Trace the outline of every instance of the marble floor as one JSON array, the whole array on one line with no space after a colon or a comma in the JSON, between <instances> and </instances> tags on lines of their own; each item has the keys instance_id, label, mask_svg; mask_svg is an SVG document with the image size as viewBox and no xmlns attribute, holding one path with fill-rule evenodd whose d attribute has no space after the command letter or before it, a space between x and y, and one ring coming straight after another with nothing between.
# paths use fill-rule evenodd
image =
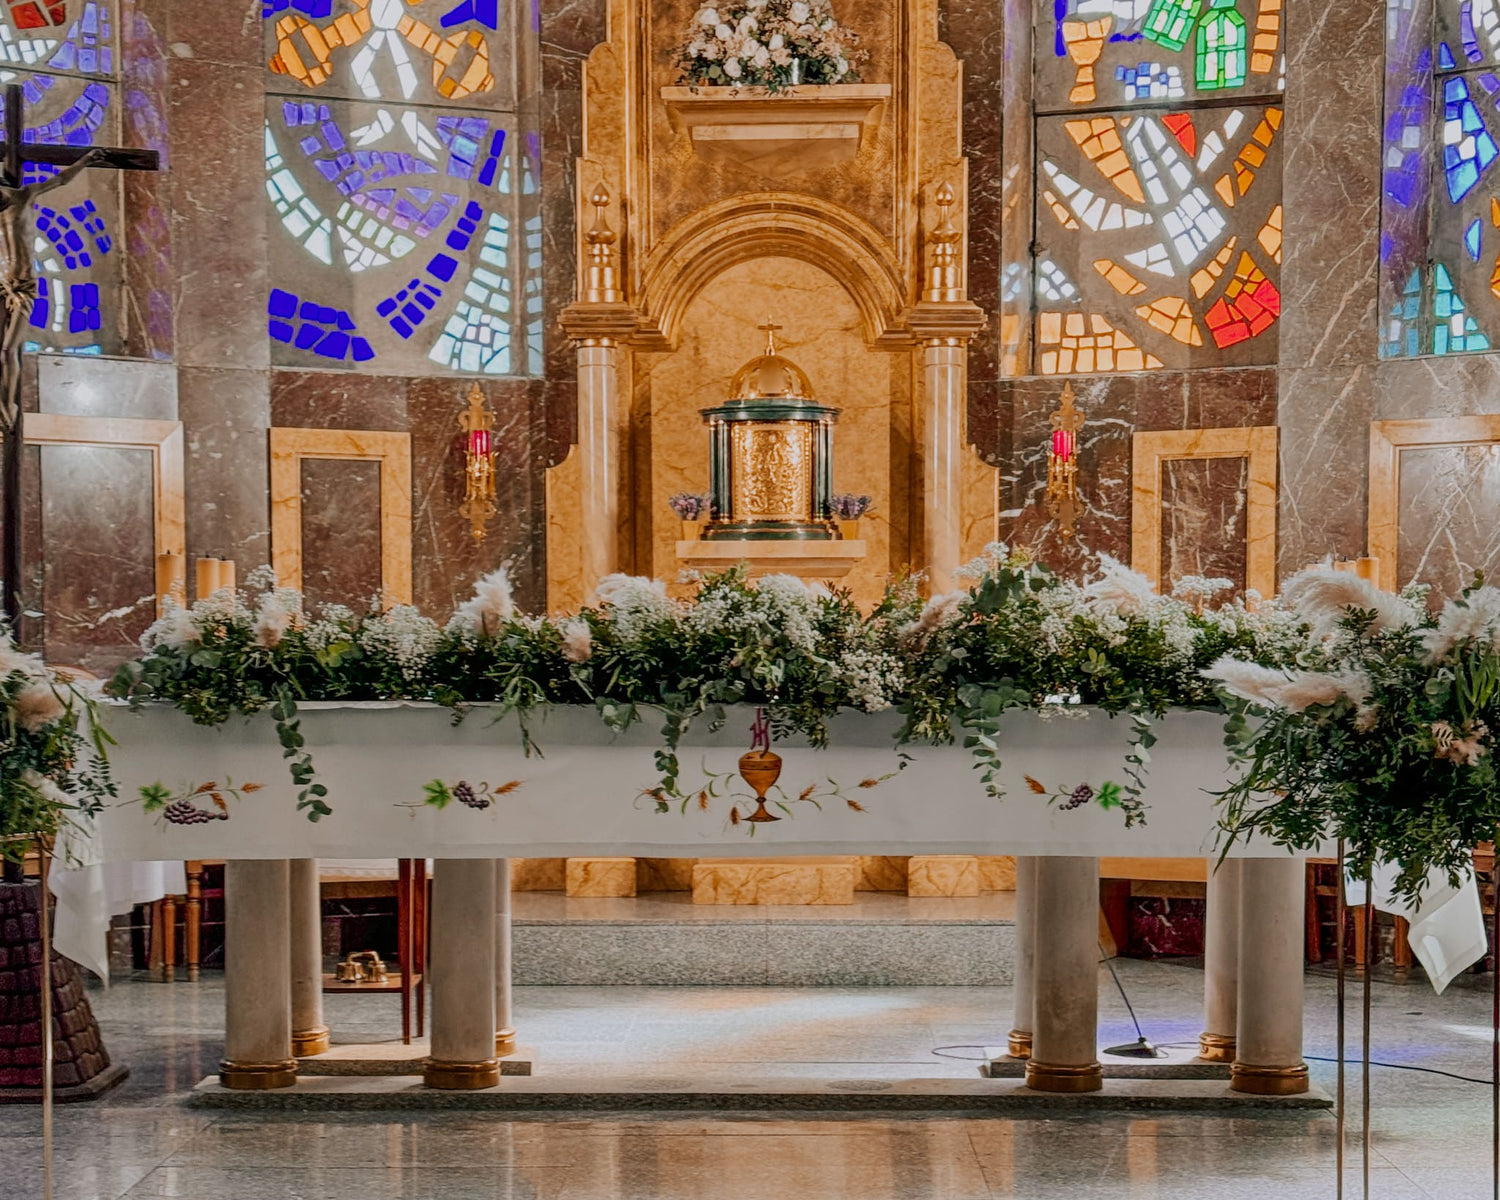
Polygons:
<instances>
[{"instance_id":1,"label":"marble floor","mask_svg":"<svg viewBox=\"0 0 1500 1200\"><path fill-rule=\"evenodd\" d=\"M110 1050L133 1069L130 1081L99 1103L59 1108L56 1200L181 1197L196 1200L887 1200L1183 1198L1298 1200L1333 1196L1334 1124L1327 1113L1223 1117L1144 1113L974 1119L781 1113L761 1116L627 1115L500 1117L481 1113L318 1115L202 1112L182 1106L183 1093L215 1068L221 1049L222 987L216 976L196 984L125 981L94 997ZM972 1079L980 1046L995 1043L1008 1025L1008 988L875 989L525 988L517 992L517 1025L543 1073L804 1074L863 1079L942 1075ZM1371 1195L1383 1199L1489 1197L1489 1089L1440 1075L1381 1067L1373 1073L1374 1139ZM1422 982L1374 985L1376 1059L1488 1078L1489 992L1460 983L1439 998ZM1201 973L1189 965L1124 961L1117 966L1149 1036L1164 1045L1195 1038ZM41 1194L39 1116L35 1108L0 1109L0 1200L33 1200ZM398 1018L390 997L329 997L330 1022L343 1039L389 1038ZM1308 979L1307 1052L1331 1058L1334 1044L1332 980L1315 974ZM1101 973L1102 1033L1108 1041L1134 1036L1109 976ZM1332 1091L1333 1063L1313 1061L1315 1080ZM1350 1196L1358 1196L1358 1153L1350 1162Z\"/></svg>"}]
</instances>

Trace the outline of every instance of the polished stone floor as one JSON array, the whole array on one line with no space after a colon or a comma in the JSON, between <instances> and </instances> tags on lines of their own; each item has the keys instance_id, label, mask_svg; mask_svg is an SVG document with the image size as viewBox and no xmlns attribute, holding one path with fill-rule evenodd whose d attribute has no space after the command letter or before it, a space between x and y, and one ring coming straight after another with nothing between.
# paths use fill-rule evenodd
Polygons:
<instances>
[{"instance_id":1,"label":"polished stone floor","mask_svg":"<svg viewBox=\"0 0 1500 1200\"><path fill-rule=\"evenodd\" d=\"M57 1200L182 1197L194 1200L845 1200L1064 1200L1184 1198L1298 1200L1333 1196L1334 1123L1329 1114L1269 1114L1229 1117L1164 1114L982 1118L848 1115L500 1117L481 1113L320 1115L209 1114L182 1106L183 1093L215 1068L221 1050L222 988L216 977L194 985L127 981L94 998L111 1052L132 1067L131 1081L99 1103L58 1109ZM517 995L517 1024L542 1073L635 1072L648 1075L797 1073L865 1079L941 1075L972 1079L980 1046L997 1042L1008 1024L1007 988L791 989L526 988ZM1371 1195L1383 1199L1489 1197L1489 1089L1443 1076L1382 1067L1374 1073L1374 1151ZM1488 1078L1489 992L1458 985L1438 998L1420 981L1402 986L1377 982L1373 991L1376 1058ZM1125 961L1118 968L1149 1036L1164 1044L1195 1038L1201 975L1190 966ZM0 1200L30 1200L41 1195L39 1117L36 1109L0 1109ZM330 1022L344 1039L389 1038L398 1018L392 997L330 997ZM1332 981L1308 978L1308 1055L1330 1057L1334 1046ZM1107 974L1100 974L1105 1039L1126 1040L1131 1028ZM1313 1061L1315 1079L1331 1092L1334 1066ZM1357 1116L1349 1178L1358 1196Z\"/></svg>"}]
</instances>

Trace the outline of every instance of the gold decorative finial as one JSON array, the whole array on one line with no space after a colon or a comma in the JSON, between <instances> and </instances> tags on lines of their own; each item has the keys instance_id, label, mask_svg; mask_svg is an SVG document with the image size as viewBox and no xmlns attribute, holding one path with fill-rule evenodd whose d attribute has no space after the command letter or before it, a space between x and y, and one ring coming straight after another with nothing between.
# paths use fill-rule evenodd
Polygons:
<instances>
[{"instance_id":1,"label":"gold decorative finial","mask_svg":"<svg viewBox=\"0 0 1500 1200\"><path fill-rule=\"evenodd\" d=\"M476 544L484 539L486 522L496 513L495 449L493 438L494 419L480 385L475 381L467 396L467 408L459 414L458 422L464 434L465 462L465 498L459 508L459 515L470 522L472 536Z\"/></svg>"},{"instance_id":2,"label":"gold decorative finial","mask_svg":"<svg viewBox=\"0 0 1500 1200\"><path fill-rule=\"evenodd\" d=\"M1078 434L1084 423L1084 418L1075 407L1075 396L1071 383L1066 383L1060 397L1059 407L1050 416L1051 431L1047 451L1047 473L1046 502L1050 515L1058 522L1060 534L1065 538L1073 536L1075 520L1082 510L1077 487L1078 459Z\"/></svg>"},{"instance_id":3,"label":"gold decorative finial","mask_svg":"<svg viewBox=\"0 0 1500 1200\"><path fill-rule=\"evenodd\" d=\"M586 303L618 303L622 298L618 287L614 255L614 247L618 235L609 225L607 214L611 195L602 181L590 195L589 200L595 211L593 222L585 234L589 260L584 298Z\"/></svg>"},{"instance_id":4,"label":"gold decorative finial","mask_svg":"<svg viewBox=\"0 0 1500 1200\"><path fill-rule=\"evenodd\" d=\"M765 352L766 356L774 356L778 353L775 341L775 333L785 328L774 321L772 317L768 316L764 323L760 324L757 329L767 334L767 344Z\"/></svg>"},{"instance_id":5,"label":"gold decorative finial","mask_svg":"<svg viewBox=\"0 0 1500 1200\"><path fill-rule=\"evenodd\" d=\"M939 212L939 220L927 233L927 284L923 299L933 302L956 302L965 299L958 254L962 232L953 222L951 209L955 202L955 193L950 184L945 182L937 188L934 198Z\"/></svg>"}]
</instances>

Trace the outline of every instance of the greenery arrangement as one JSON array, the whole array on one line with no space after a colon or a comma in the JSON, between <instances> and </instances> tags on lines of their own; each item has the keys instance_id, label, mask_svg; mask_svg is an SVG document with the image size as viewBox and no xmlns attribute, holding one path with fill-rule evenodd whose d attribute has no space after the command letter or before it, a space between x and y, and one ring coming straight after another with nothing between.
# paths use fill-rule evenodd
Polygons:
<instances>
[{"instance_id":1,"label":"greenery arrangement","mask_svg":"<svg viewBox=\"0 0 1500 1200\"><path fill-rule=\"evenodd\" d=\"M7 629L0 625L0 858L19 862L38 838L50 839L74 817L96 812L115 791L107 770L106 736L98 724L94 699L68 678L48 669L40 659L17 650Z\"/></svg>"},{"instance_id":2,"label":"greenery arrangement","mask_svg":"<svg viewBox=\"0 0 1500 1200\"><path fill-rule=\"evenodd\" d=\"M1236 697L1260 720L1234 722L1230 742L1243 765L1243 775L1223 797L1226 843L1258 833L1289 847L1308 849L1341 837L1346 843L1346 869L1359 876L1379 860L1399 864L1398 894L1415 899L1431 872L1445 872L1453 884L1472 869L1471 847L1495 837L1500 820L1500 789L1493 752L1500 725L1500 590L1484 585L1482 577L1435 615L1428 611L1425 588L1411 587L1397 597L1352 575L1317 567L1287 581L1282 597L1309 624L1309 645L1293 670L1267 670L1240 657L1227 657L1209 670L1228 697Z\"/></svg>"},{"instance_id":3,"label":"greenery arrangement","mask_svg":"<svg viewBox=\"0 0 1500 1200\"><path fill-rule=\"evenodd\" d=\"M1301 620L1276 604L1207 606L1205 600L1229 581L1184 580L1181 598L1157 596L1144 578L1106 558L1102 576L1086 586L1058 578L1028 556L996 545L967 569L970 588L923 601L912 579L896 580L872 611L863 613L847 593L776 575L750 582L740 570L704 577L690 600L672 599L660 581L615 575L600 581L595 606L561 619L519 613L504 569L485 578L443 626L406 607L357 614L342 607L305 615L298 594L256 580L247 592L222 591L188 609L174 608L146 632L143 659L124 665L109 687L116 697L172 702L199 723L216 724L234 713L272 712L300 788L299 804L314 820L330 811L296 725L300 700L426 700L449 706L461 717L466 705L489 702L522 717L542 705L589 705L615 730L658 712L663 723L654 797L663 810L704 790L683 780L676 748L694 721L722 724L729 704L762 705L774 736L803 735L816 747L827 744L827 720L843 709L903 712L900 743L946 743L961 735L996 796L1001 716L1012 707L1053 712L1087 704L1130 717L1137 729L1123 781L1090 790L1089 798L1138 821L1153 720L1171 707L1223 708L1223 697L1201 670L1229 652L1267 667L1293 663L1308 643Z\"/></svg>"},{"instance_id":4,"label":"greenery arrangement","mask_svg":"<svg viewBox=\"0 0 1500 1200\"><path fill-rule=\"evenodd\" d=\"M707 86L763 86L773 93L800 84L831 84L859 82L856 65L868 56L858 48L859 36L836 22L829 0L733 0L727 3L702 7L695 13L675 58L685 84Z\"/></svg>"}]
</instances>

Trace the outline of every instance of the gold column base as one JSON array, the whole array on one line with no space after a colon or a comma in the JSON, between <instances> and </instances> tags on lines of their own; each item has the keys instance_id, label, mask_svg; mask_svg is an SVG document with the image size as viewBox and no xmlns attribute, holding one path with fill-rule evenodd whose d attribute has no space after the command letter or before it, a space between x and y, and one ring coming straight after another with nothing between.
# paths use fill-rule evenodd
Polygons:
<instances>
[{"instance_id":1,"label":"gold column base","mask_svg":"<svg viewBox=\"0 0 1500 1200\"><path fill-rule=\"evenodd\" d=\"M424 1085L429 1088L444 1090L476 1090L497 1086L500 1080L499 1062L494 1058L477 1062L443 1062L429 1058L424 1065Z\"/></svg>"},{"instance_id":2,"label":"gold column base","mask_svg":"<svg viewBox=\"0 0 1500 1200\"><path fill-rule=\"evenodd\" d=\"M511 1028L504 1028L496 1031L495 1038L495 1051L497 1058L504 1057L514 1054L517 1048L517 1035L515 1030Z\"/></svg>"},{"instance_id":3,"label":"gold column base","mask_svg":"<svg viewBox=\"0 0 1500 1200\"><path fill-rule=\"evenodd\" d=\"M1027 1060L1025 1075L1025 1086L1033 1090L1056 1093L1081 1093L1101 1090L1103 1084L1101 1063L1097 1062L1080 1066L1055 1066L1038 1063L1034 1058Z\"/></svg>"},{"instance_id":4,"label":"gold column base","mask_svg":"<svg viewBox=\"0 0 1500 1200\"><path fill-rule=\"evenodd\" d=\"M1204 1032L1200 1034L1200 1044L1199 1059L1211 1062L1233 1062L1236 1051L1236 1039L1234 1035L1217 1034Z\"/></svg>"},{"instance_id":5,"label":"gold column base","mask_svg":"<svg viewBox=\"0 0 1500 1200\"><path fill-rule=\"evenodd\" d=\"M1025 1060L1031 1058L1032 1038L1032 1033L1013 1029L1008 1033L1008 1053L1010 1057Z\"/></svg>"},{"instance_id":6,"label":"gold column base","mask_svg":"<svg viewBox=\"0 0 1500 1200\"><path fill-rule=\"evenodd\" d=\"M260 1063L221 1061L219 1072L219 1079L222 1086L236 1090L268 1090L293 1086L297 1080L297 1064L294 1058L277 1062Z\"/></svg>"},{"instance_id":7,"label":"gold column base","mask_svg":"<svg viewBox=\"0 0 1500 1200\"><path fill-rule=\"evenodd\" d=\"M1234 1062L1231 1067L1230 1090L1253 1095L1289 1095L1302 1094L1309 1090L1308 1068L1305 1063L1283 1067L1255 1066Z\"/></svg>"},{"instance_id":8,"label":"gold column base","mask_svg":"<svg viewBox=\"0 0 1500 1200\"><path fill-rule=\"evenodd\" d=\"M331 1046L330 1032L326 1025L303 1031L292 1031L292 1047L294 1056L298 1058L314 1056L328 1052Z\"/></svg>"}]
</instances>

